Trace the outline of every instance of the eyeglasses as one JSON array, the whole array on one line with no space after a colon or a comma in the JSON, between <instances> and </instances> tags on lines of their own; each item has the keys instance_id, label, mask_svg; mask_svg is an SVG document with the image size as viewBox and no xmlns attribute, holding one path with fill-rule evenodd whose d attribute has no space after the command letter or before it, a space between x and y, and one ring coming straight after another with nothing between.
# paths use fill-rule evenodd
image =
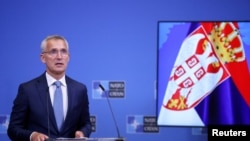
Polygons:
<instances>
[{"instance_id":1,"label":"eyeglasses","mask_svg":"<svg viewBox=\"0 0 250 141\"><path fill-rule=\"evenodd\" d=\"M46 53L54 57L55 56L59 54L59 53L63 56L67 56L68 54L68 50L66 49L56 50L58 49L53 49L49 51L45 51L42 53Z\"/></svg>"}]
</instances>

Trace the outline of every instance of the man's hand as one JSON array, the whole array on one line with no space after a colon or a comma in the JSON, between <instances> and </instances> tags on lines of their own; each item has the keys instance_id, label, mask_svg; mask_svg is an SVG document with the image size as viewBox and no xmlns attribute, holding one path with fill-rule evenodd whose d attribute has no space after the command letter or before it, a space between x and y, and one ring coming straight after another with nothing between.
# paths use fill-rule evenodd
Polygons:
<instances>
[{"instance_id":1,"label":"man's hand","mask_svg":"<svg viewBox=\"0 0 250 141\"><path fill-rule=\"evenodd\" d=\"M83 132L81 131L76 131L75 134L75 138L83 138L84 136Z\"/></svg>"},{"instance_id":2,"label":"man's hand","mask_svg":"<svg viewBox=\"0 0 250 141\"><path fill-rule=\"evenodd\" d=\"M30 141L44 141L49 138L47 135L41 133L35 132L33 132L30 139L32 140Z\"/></svg>"}]
</instances>

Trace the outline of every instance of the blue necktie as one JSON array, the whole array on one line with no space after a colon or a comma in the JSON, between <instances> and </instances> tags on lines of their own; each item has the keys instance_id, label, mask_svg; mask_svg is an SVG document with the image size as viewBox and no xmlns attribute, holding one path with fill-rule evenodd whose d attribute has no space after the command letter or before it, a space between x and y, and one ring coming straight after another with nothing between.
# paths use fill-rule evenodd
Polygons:
<instances>
[{"instance_id":1,"label":"blue necktie","mask_svg":"<svg viewBox=\"0 0 250 141\"><path fill-rule=\"evenodd\" d=\"M54 112L56 119L58 129L60 130L63 122L64 121L63 110L63 101L62 96L61 85L60 81L56 81L54 84L56 85L56 88L54 98L54 103L53 108L54 106Z\"/></svg>"}]
</instances>

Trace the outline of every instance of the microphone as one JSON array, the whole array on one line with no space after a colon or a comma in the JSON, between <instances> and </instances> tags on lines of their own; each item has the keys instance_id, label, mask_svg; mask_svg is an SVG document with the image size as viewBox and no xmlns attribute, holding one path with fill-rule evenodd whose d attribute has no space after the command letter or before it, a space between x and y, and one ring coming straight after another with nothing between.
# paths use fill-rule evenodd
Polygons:
<instances>
[{"instance_id":1,"label":"microphone","mask_svg":"<svg viewBox=\"0 0 250 141\"><path fill-rule=\"evenodd\" d=\"M120 136L119 128L118 127L115 116L114 115L114 111L113 113L112 107L110 103L109 97L106 92L104 87L100 84L99 85L99 86L104 93L105 93L107 101L108 101L109 108L111 112L113 120L115 124L116 129L118 137L118 138L114 140L116 141L125 141L125 139Z\"/></svg>"},{"instance_id":2,"label":"microphone","mask_svg":"<svg viewBox=\"0 0 250 141\"><path fill-rule=\"evenodd\" d=\"M49 107L49 96L50 98L49 93L50 95L49 91L49 87L48 86L46 91L47 95L46 100L47 114L47 121L48 119L47 124L48 128L47 126L48 130L47 128L48 132L48 136L50 137L50 120L49 119L50 115L49 112L50 114Z\"/></svg>"},{"instance_id":3,"label":"microphone","mask_svg":"<svg viewBox=\"0 0 250 141\"><path fill-rule=\"evenodd\" d=\"M54 141L54 139L52 138L50 138L50 121L49 117L50 117L49 102L50 99L49 96L50 98L49 93L50 95L49 91L49 87L47 87L46 94L47 92L46 97L46 101L47 115L47 121L48 119L47 124L48 128L47 126L48 130L48 136L49 138L44 141Z\"/></svg>"}]
</instances>

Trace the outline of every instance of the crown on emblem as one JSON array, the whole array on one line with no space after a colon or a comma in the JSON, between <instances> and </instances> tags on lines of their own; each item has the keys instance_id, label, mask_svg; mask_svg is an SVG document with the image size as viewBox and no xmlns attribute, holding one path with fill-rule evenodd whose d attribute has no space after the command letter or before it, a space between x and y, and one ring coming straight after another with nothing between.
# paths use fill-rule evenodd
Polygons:
<instances>
[{"instance_id":1,"label":"crown on emblem","mask_svg":"<svg viewBox=\"0 0 250 141\"><path fill-rule=\"evenodd\" d=\"M243 61L245 58L242 41L239 33L239 29L235 26L238 26L234 23L230 22L220 22L218 23L214 23L213 29L212 29L210 34L209 37L214 46L215 50L215 51L217 55L223 63L238 62Z\"/></svg>"}]
</instances>

